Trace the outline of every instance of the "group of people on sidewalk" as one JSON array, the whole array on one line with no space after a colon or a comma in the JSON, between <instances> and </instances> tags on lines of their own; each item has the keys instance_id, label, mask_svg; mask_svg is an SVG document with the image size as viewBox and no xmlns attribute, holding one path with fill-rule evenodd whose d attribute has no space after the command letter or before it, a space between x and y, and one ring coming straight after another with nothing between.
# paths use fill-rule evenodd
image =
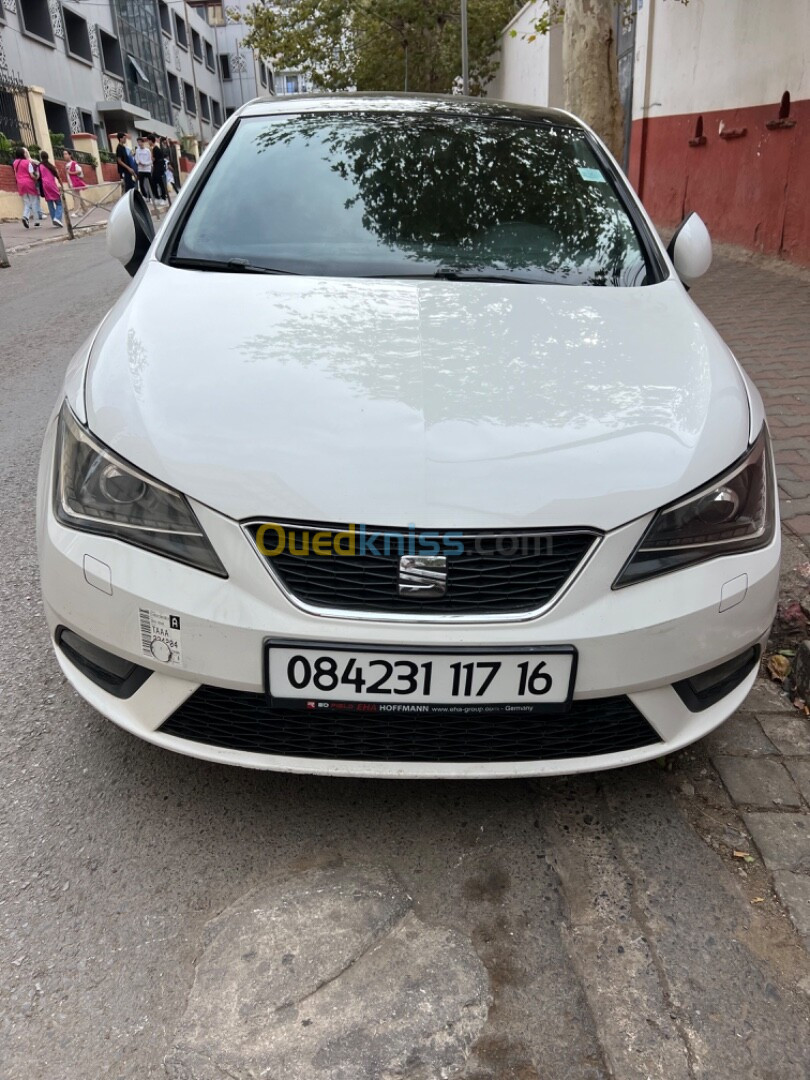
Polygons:
<instances>
[{"instance_id":1,"label":"group of people on sidewalk","mask_svg":"<svg viewBox=\"0 0 810 1080\"><path fill-rule=\"evenodd\" d=\"M128 146L129 137L126 132L119 132L116 155L118 171L126 193L137 185L146 200L163 206L168 200L168 184L178 193L179 185L176 181L169 156L168 142L164 137L159 140L154 136L139 137L134 157ZM62 228L64 211L62 180L47 152L41 151L36 161L26 147L20 146L15 150L13 166L18 191L23 201L22 225L40 227L44 217L40 200L45 199L53 227ZM68 150L64 150L62 155L69 186L75 193L86 187L81 166L74 160Z\"/></svg>"},{"instance_id":2,"label":"group of people on sidewalk","mask_svg":"<svg viewBox=\"0 0 810 1080\"><path fill-rule=\"evenodd\" d=\"M13 166L18 191L23 201L22 224L28 229L33 218L35 227L40 227L44 216L41 207L41 198L46 201L53 227L63 228L63 184L54 164L50 160L47 151L41 151L38 160L34 160L26 147L19 146L15 151ZM86 187L82 177L82 169L66 149L63 154L69 185L75 190Z\"/></svg>"},{"instance_id":3,"label":"group of people on sidewalk","mask_svg":"<svg viewBox=\"0 0 810 1080\"><path fill-rule=\"evenodd\" d=\"M129 137L126 132L119 132L116 154L118 171L124 185L125 192L137 186L148 203L154 201L156 205L164 205L168 200L167 188L170 183L175 192L179 191L174 175L169 155L168 141L164 138L157 139L154 135L137 137L137 147L133 153L128 147Z\"/></svg>"}]
</instances>

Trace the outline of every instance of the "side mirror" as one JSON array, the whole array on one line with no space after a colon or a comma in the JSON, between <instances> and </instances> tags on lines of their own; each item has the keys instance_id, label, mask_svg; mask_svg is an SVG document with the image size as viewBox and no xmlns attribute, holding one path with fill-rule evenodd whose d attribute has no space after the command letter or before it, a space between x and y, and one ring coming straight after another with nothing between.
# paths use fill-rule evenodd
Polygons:
<instances>
[{"instance_id":1,"label":"side mirror","mask_svg":"<svg viewBox=\"0 0 810 1080\"><path fill-rule=\"evenodd\" d=\"M692 212L681 222L670 241L667 251L680 278L687 285L701 277L710 267L712 260L712 248L711 239L706 225L697 213Z\"/></svg>"},{"instance_id":2,"label":"side mirror","mask_svg":"<svg viewBox=\"0 0 810 1080\"><path fill-rule=\"evenodd\" d=\"M107 229L107 252L118 260L130 275L134 276L147 254L155 235L154 225L145 200L137 189L132 189L119 200L111 213Z\"/></svg>"}]
</instances>

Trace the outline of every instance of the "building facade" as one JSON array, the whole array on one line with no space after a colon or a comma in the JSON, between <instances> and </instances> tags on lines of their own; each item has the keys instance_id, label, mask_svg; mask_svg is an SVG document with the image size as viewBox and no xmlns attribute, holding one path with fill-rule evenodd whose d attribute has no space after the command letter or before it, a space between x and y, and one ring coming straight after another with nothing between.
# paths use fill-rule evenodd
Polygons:
<instances>
[{"instance_id":1,"label":"building facade","mask_svg":"<svg viewBox=\"0 0 810 1080\"><path fill-rule=\"evenodd\" d=\"M629 20L617 35L627 134L625 164L631 180L655 222L671 228L693 209L704 218L714 238L810 266L810 199L807 194L810 171L810 0L780 0L776 3L749 3L738 0L692 0L686 5L664 0L632 0ZM526 35L536 15L537 4L527 4L505 30L501 43L501 67L489 90L490 96L543 105L562 106L562 35L559 29L529 44Z\"/></svg>"},{"instance_id":2,"label":"building facade","mask_svg":"<svg viewBox=\"0 0 810 1080\"><path fill-rule=\"evenodd\" d=\"M75 135L92 134L101 150L114 147L116 131L155 133L180 142L189 153L196 153L208 143L229 114L244 101L271 91L272 72L239 44L238 35L244 37L245 25L230 24L223 3L204 4L173 0L0 0L0 131L13 142L25 137L22 129L14 130L13 86L40 87L48 130L58 136L56 142L72 149Z\"/></svg>"},{"instance_id":3,"label":"building facade","mask_svg":"<svg viewBox=\"0 0 810 1080\"><path fill-rule=\"evenodd\" d=\"M272 65L252 50L245 47L244 40L249 30L243 18L253 0L233 0L233 2L206 4L206 17L214 32L219 71L223 86L223 99L226 118L246 102L275 92L274 74Z\"/></svg>"}]
</instances>

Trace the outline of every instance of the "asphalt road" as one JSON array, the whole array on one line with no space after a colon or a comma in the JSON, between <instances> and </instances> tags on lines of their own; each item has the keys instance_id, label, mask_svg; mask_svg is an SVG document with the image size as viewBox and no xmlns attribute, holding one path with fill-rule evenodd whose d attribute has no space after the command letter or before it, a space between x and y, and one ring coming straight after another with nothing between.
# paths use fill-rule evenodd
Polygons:
<instances>
[{"instance_id":1,"label":"asphalt road","mask_svg":"<svg viewBox=\"0 0 810 1080\"><path fill-rule=\"evenodd\" d=\"M35 558L33 504L40 439L67 361L129 279L106 255L102 236L21 254L0 275L3 506L0 662L0 1075L6 1080L81 1080L233 1077L439 1080L596 1080L600 1078L805 1078L810 1073L805 956L786 921L752 908L740 874L693 830L680 789L706 773L699 750L673 775L654 765L578 779L489 783L363 782L263 774L210 765L157 750L116 729L79 700L58 672L42 617Z\"/></svg>"}]
</instances>

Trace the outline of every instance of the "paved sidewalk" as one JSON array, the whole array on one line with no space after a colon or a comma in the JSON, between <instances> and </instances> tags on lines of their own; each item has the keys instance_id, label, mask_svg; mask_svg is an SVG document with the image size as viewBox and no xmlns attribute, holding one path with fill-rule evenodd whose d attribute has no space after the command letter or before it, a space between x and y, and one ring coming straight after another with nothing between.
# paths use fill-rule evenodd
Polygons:
<instances>
[{"instance_id":1,"label":"paved sidewalk","mask_svg":"<svg viewBox=\"0 0 810 1080\"><path fill-rule=\"evenodd\" d=\"M3 239L7 254L11 255L45 243L70 239L66 224L61 228L53 225L46 213L39 228L32 224L27 230L20 220L8 221L0 221L0 234ZM106 227L110 214L101 209L93 209L86 217L78 213L71 216L77 238ZM81 229L77 224L81 218Z\"/></svg>"},{"instance_id":2,"label":"paved sidewalk","mask_svg":"<svg viewBox=\"0 0 810 1080\"><path fill-rule=\"evenodd\" d=\"M675 757L673 778L686 813L707 842L722 854L746 884L750 902L765 916L785 909L801 942L810 951L810 720L800 703L793 704L790 680L783 685L763 675L740 711L705 741ZM709 274L692 293L759 387L765 403L776 457L783 525L783 563L780 610L770 644L789 655L807 634L810 611L810 314L810 272L720 248ZM801 985L810 994L810 982L805 975ZM790 620L786 616L789 604L794 609Z\"/></svg>"},{"instance_id":3,"label":"paved sidewalk","mask_svg":"<svg viewBox=\"0 0 810 1080\"><path fill-rule=\"evenodd\" d=\"M692 294L756 383L764 399L778 467L782 517L790 531L810 542L810 272L770 260L747 259L740 252L732 257L721 247L707 276L695 285Z\"/></svg>"},{"instance_id":4,"label":"paved sidewalk","mask_svg":"<svg viewBox=\"0 0 810 1080\"><path fill-rule=\"evenodd\" d=\"M8 255L14 255L44 243L70 239L66 225L60 228L52 224L49 217L45 215L39 228L33 225L26 229L18 218L13 221L0 221L0 232ZM98 208L71 214L76 239L106 228L110 215L110 209ZM157 227L169 207L152 207L150 211Z\"/></svg>"}]
</instances>

